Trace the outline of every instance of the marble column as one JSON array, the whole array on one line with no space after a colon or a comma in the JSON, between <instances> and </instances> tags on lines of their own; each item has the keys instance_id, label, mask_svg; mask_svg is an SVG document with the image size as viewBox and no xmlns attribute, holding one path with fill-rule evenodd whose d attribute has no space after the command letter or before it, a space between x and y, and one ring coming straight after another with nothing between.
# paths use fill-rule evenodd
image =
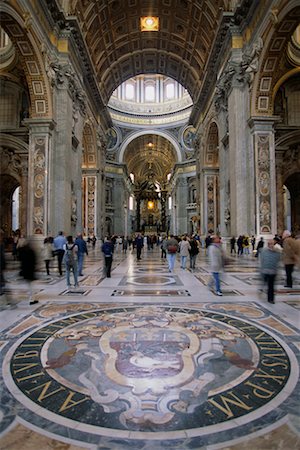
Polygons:
<instances>
[{"instance_id":1,"label":"marble column","mask_svg":"<svg viewBox=\"0 0 300 450\"><path fill-rule=\"evenodd\" d=\"M176 191L176 210L177 216L176 220L177 228L177 234L180 235L188 232L187 215L187 209L186 209L188 201L188 182L186 177L182 177L177 180Z\"/></svg>"},{"instance_id":2,"label":"marble column","mask_svg":"<svg viewBox=\"0 0 300 450\"><path fill-rule=\"evenodd\" d=\"M232 80L232 87L228 96L228 110L229 146L229 163L230 187L231 234L236 235L250 234L254 231L251 223L254 211L251 207L251 195L254 191L254 185L253 156L251 155L249 143L249 129L247 123L249 116L249 93L247 84Z\"/></svg>"},{"instance_id":3,"label":"marble column","mask_svg":"<svg viewBox=\"0 0 300 450\"><path fill-rule=\"evenodd\" d=\"M275 117L254 117L249 122L251 127L255 160L255 185L256 201L255 208L256 234L268 236L273 235L277 232L276 188L275 146L274 129Z\"/></svg>"}]
</instances>

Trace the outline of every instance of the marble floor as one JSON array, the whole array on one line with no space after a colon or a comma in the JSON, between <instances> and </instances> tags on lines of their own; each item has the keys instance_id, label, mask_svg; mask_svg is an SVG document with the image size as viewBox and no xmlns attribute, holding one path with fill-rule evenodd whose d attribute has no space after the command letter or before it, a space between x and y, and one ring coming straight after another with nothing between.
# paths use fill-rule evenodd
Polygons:
<instances>
[{"instance_id":1,"label":"marble floor","mask_svg":"<svg viewBox=\"0 0 300 450\"><path fill-rule=\"evenodd\" d=\"M19 276L18 263L9 259L6 275L6 294L1 297L0 314L1 335L0 340L1 357L0 450L151 449L227 449L300 449L299 329L300 321L300 273L294 273L294 289L284 289L284 274L282 269L277 280L275 304L269 304L262 292L256 259L249 255L232 258L222 278L223 297L216 296L207 286L210 277L207 258L204 251L199 255L195 271L182 270L178 259L172 274L157 249L143 252L142 261L137 261L133 252L115 254L111 279L104 278L102 258L99 249L90 249L79 288L67 290L65 278L59 277L54 262L50 278L46 276L41 266L33 286L34 297L39 303L29 306L27 286Z\"/></svg>"}]
</instances>

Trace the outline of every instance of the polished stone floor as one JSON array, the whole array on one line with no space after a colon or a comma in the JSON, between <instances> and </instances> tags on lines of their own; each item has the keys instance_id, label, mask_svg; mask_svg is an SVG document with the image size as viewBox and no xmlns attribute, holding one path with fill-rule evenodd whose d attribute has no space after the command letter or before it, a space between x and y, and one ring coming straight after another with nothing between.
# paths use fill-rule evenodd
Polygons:
<instances>
[{"instance_id":1,"label":"polished stone floor","mask_svg":"<svg viewBox=\"0 0 300 450\"><path fill-rule=\"evenodd\" d=\"M143 252L142 261L137 261L133 252L115 254L111 279L104 278L102 258L99 249L90 249L78 289L67 289L65 278L58 277L55 262L48 278L41 264L33 287L34 297L39 303L29 306L27 285L19 276L18 263L8 260L6 295L2 297L0 317L1 333L0 341L1 357L0 450L21 450L130 449L295 449L300 447L299 333L300 317L300 273L294 273L294 289L284 289L284 273L281 268L277 281L275 305L269 304L262 292L256 259L252 255L234 256L222 277L223 297L218 297L206 287L210 278L205 251L199 254L195 271L181 269L177 259L174 273L170 273L158 249Z\"/></svg>"}]
</instances>

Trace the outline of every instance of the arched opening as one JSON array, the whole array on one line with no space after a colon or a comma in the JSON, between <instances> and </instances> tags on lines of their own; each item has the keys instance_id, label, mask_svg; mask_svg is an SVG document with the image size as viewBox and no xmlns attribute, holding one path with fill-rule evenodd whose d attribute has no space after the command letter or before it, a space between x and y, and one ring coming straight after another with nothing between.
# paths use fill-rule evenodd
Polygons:
<instances>
[{"instance_id":1,"label":"arched opening","mask_svg":"<svg viewBox=\"0 0 300 450\"><path fill-rule=\"evenodd\" d=\"M21 198L21 193L20 186L17 180L11 175L3 174L0 179L0 207L1 211L0 220L0 227L4 232L6 237L11 236L13 231L20 228L20 224Z\"/></svg>"},{"instance_id":2,"label":"arched opening","mask_svg":"<svg viewBox=\"0 0 300 450\"><path fill-rule=\"evenodd\" d=\"M298 233L300 229L300 171L291 175L285 180L284 187L285 192L284 197L285 201L284 202L284 213L286 229L292 230L293 232Z\"/></svg>"}]
</instances>

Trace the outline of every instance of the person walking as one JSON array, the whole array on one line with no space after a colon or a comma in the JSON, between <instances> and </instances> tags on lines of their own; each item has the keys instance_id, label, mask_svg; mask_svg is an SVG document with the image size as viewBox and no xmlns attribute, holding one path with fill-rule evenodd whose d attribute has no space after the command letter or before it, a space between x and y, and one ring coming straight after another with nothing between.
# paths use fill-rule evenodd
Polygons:
<instances>
[{"instance_id":1,"label":"person walking","mask_svg":"<svg viewBox=\"0 0 300 450\"><path fill-rule=\"evenodd\" d=\"M51 237L47 237L44 239L43 248L43 259L45 263L46 272L49 277L50 275L50 262L53 256L54 249L53 242L53 238Z\"/></svg>"},{"instance_id":2,"label":"person walking","mask_svg":"<svg viewBox=\"0 0 300 450\"><path fill-rule=\"evenodd\" d=\"M224 268L224 256L223 251L221 245L221 240L220 236L216 235L212 237L212 242L208 249L208 253L210 268L215 285L215 291L216 295L221 296L223 295L221 290L220 279L220 272L222 272ZM213 283L209 283L208 285L209 289Z\"/></svg>"},{"instance_id":3,"label":"person walking","mask_svg":"<svg viewBox=\"0 0 300 450\"><path fill-rule=\"evenodd\" d=\"M260 271L264 282L267 286L267 296L268 302L273 304L275 303L274 298L274 285L279 263L281 258L281 252L280 252L274 248L274 240L269 240L267 246L261 250L260 257Z\"/></svg>"},{"instance_id":4,"label":"person walking","mask_svg":"<svg viewBox=\"0 0 300 450\"><path fill-rule=\"evenodd\" d=\"M161 247L161 258L164 259L166 258L166 254L167 254L166 250L167 236L164 236L162 239L160 249Z\"/></svg>"},{"instance_id":5,"label":"person walking","mask_svg":"<svg viewBox=\"0 0 300 450\"><path fill-rule=\"evenodd\" d=\"M135 244L137 255L137 260L141 260L141 255L142 249L144 245L144 239L140 232L138 233L135 239Z\"/></svg>"},{"instance_id":6,"label":"person walking","mask_svg":"<svg viewBox=\"0 0 300 450\"><path fill-rule=\"evenodd\" d=\"M28 288L29 304L33 305L38 303L38 300L33 300L32 282L36 279L35 274L36 263L37 261L36 254L31 243L26 240L23 244L19 249L20 269L20 274L28 284Z\"/></svg>"},{"instance_id":7,"label":"person walking","mask_svg":"<svg viewBox=\"0 0 300 450\"><path fill-rule=\"evenodd\" d=\"M59 275L62 276L62 263L64 255L64 247L66 243L67 242L65 237L63 231L60 231L56 237L55 237L53 242L55 255L57 256L58 265Z\"/></svg>"},{"instance_id":8,"label":"person walking","mask_svg":"<svg viewBox=\"0 0 300 450\"><path fill-rule=\"evenodd\" d=\"M181 265L180 267L185 271L187 258L189 255L189 251L191 250L191 246L186 236L183 236L182 239L179 244L179 248L180 260Z\"/></svg>"},{"instance_id":9,"label":"person walking","mask_svg":"<svg viewBox=\"0 0 300 450\"><path fill-rule=\"evenodd\" d=\"M237 240L238 252L238 256L241 256L243 253L243 236L241 235L240 234Z\"/></svg>"},{"instance_id":10,"label":"person walking","mask_svg":"<svg viewBox=\"0 0 300 450\"><path fill-rule=\"evenodd\" d=\"M175 265L176 258L176 254L178 250L178 242L175 238L174 235L171 234L169 239L167 239L166 243L166 247L168 266L169 272L173 272Z\"/></svg>"},{"instance_id":11,"label":"person walking","mask_svg":"<svg viewBox=\"0 0 300 450\"><path fill-rule=\"evenodd\" d=\"M66 271L66 277L67 287L69 290L71 286L70 279L70 272L72 271L74 279L74 287L77 288L78 286L78 263L77 265L78 258L77 253L78 255L78 246L73 242L73 238L71 235L67 237L67 242L65 243L63 248L64 252L64 260Z\"/></svg>"},{"instance_id":12,"label":"person walking","mask_svg":"<svg viewBox=\"0 0 300 450\"><path fill-rule=\"evenodd\" d=\"M107 237L102 245L101 249L103 253L104 257L104 264L106 276L108 278L112 277L111 276L111 270L113 258L114 249L114 245L110 238L111 237Z\"/></svg>"},{"instance_id":13,"label":"person walking","mask_svg":"<svg viewBox=\"0 0 300 450\"><path fill-rule=\"evenodd\" d=\"M83 272L83 266L85 254L88 256L88 252L87 245L84 239L83 238L81 233L78 233L76 238L75 241L75 245L77 245L78 249L77 255L78 261L77 260L78 266L78 276L84 276L82 272Z\"/></svg>"},{"instance_id":14,"label":"person walking","mask_svg":"<svg viewBox=\"0 0 300 450\"><path fill-rule=\"evenodd\" d=\"M291 232L289 230L285 230L282 235L283 257L283 263L285 268L286 276L286 281L284 287L289 288L293 288L293 280L292 276L295 264L296 264L298 259L300 255L298 254L299 250L297 241L291 236Z\"/></svg>"}]
</instances>

